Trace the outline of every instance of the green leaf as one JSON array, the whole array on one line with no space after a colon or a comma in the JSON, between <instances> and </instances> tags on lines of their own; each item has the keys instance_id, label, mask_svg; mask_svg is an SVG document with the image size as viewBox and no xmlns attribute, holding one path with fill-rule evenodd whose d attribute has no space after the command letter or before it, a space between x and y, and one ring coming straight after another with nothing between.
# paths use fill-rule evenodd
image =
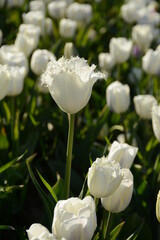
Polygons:
<instances>
[{"instance_id":1,"label":"green leaf","mask_svg":"<svg viewBox=\"0 0 160 240\"><path fill-rule=\"evenodd\" d=\"M56 202L58 202L58 199L53 189L49 184L42 176L39 172L37 169L37 171L39 176L41 180L48 190Z\"/></svg>"},{"instance_id":2,"label":"green leaf","mask_svg":"<svg viewBox=\"0 0 160 240\"><path fill-rule=\"evenodd\" d=\"M0 225L0 230L15 230L12 226L6 225Z\"/></svg>"},{"instance_id":3,"label":"green leaf","mask_svg":"<svg viewBox=\"0 0 160 240\"><path fill-rule=\"evenodd\" d=\"M21 160L23 157L27 152L27 149L22 155L12 160L1 167L0 168L0 173L1 173L8 169L9 168L15 163Z\"/></svg>"},{"instance_id":4,"label":"green leaf","mask_svg":"<svg viewBox=\"0 0 160 240\"><path fill-rule=\"evenodd\" d=\"M123 222L118 225L111 231L110 236L110 240L116 240L125 222Z\"/></svg>"},{"instance_id":5,"label":"green leaf","mask_svg":"<svg viewBox=\"0 0 160 240\"><path fill-rule=\"evenodd\" d=\"M138 236L143 226L144 222L144 220L143 220L140 225L134 232L135 233L133 233L126 239L129 240L135 240Z\"/></svg>"},{"instance_id":6,"label":"green leaf","mask_svg":"<svg viewBox=\"0 0 160 240\"><path fill-rule=\"evenodd\" d=\"M39 194L43 203L48 217L49 223L53 222L52 221L52 216L53 212L54 204L51 200L43 190L36 179L30 166L31 161L35 158L36 154L33 154L33 155L29 157L26 161L27 167L31 178L33 183L37 190L37 191Z\"/></svg>"},{"instance_id":7,"label":"green leaf","mask_svg":"<svg viewBox=\"0 0 160 240\"><path fill-rule=\"evenodd\" d=\"M64 182L61 178L59 174L57 174L57 181L53 187L52 188L56 195L57 197L58 195L58 199L62 199L64 195Z\"/></svg>"}]
</instances>

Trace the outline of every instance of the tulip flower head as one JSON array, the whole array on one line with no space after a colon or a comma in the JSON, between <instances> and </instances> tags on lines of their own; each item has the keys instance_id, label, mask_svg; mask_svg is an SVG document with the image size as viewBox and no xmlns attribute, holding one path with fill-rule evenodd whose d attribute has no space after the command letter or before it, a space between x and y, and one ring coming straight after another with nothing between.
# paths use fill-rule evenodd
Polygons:
<instances>
[{"instance_id":1,"label":"tulip flower head","mask_svg":"<svg viewBox=\"0 0 160 240\"><path fill-rule=\"evenodd\" d=\"M160 222L160 191L159 191L157 196L156 207L156 216L158 221Z\"/></svg>"},{"instance_id":2,"label":"tulip flower head","mask_svg":"<svg viewBox=\"0 0 160 240\"><path fill-rule=\"evenodd\" d=\"M157 106L153 106L152 109L152 126L155 137L160 141L160 107L158 104Z\"/></svg>"},{"instance_id":3,"label":"tulip flower head","mask_svg":"<svg viewBox=\"0 0 160 240\"><path fill-rule=\"evenodd\" d=\"M56 61L50 61L48 64L46 69L41 78L42 84L45 84L47 86L52 97L60 108L67 113L74 114L81 110L88 102L90 98L93 86L96 81L101 78L105 78L104 74L98 72L94 72L96 67L94 64L90 67L87 63L87 61L78 57L72 57L69 59L63 57Z\"/></svg>"}]
</instances>

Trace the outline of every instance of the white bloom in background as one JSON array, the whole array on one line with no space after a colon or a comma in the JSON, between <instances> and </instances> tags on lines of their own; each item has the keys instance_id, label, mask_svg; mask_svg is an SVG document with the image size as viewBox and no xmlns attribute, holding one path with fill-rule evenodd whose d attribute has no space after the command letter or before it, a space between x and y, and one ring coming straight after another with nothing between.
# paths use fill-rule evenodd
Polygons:
<instances>
[{"instance_id":1,"label":"white bloom in background","mask_svg":"<svg viewBox=\"0 0 160 240\"><path fill-rule=\"evenodd\" d=\"M129 2L129 3L122 5L121 10L121 15L124 21L128 23L133 23L137 21L137 11L139 7L140 6L135 3L137 2Z\"/></svg>"},{"instance_id":2,"label":"white bloom in background","mask_svg":"<svg viewBox=\"0 0 160 240\"><path fill-rule=\"evenodd\" d=\"M97 226L97 221L95 208L95 204L93 199L91 196L87 196L82 200L78 198L70 198L66 200L60 200L56 205L54 210L54 214L52 228L52 232L56 235L58 239L75 240L90 240L92 237L94 233Z\"/></svg>"},{"instance_id":3,"label":"white bloom in background","mask_svg":"<svg viewBox=\"0 0 160 240\"><path fill-rule=\"evenodd\" d=\"M25 0L7 0L7 7L20 7L24 4Z\"/></svg>"},{"instance_id":4,"label":"white bloom in background","mask_svg":"<svg viewBox=\"0 0 160 240\"><path fill-rule=\"evenodd\" d=\"M40 27L33 24L20 24L19 29L19 33L25 34L30 38L32 38L39 39L41 31Z\"/></svg>"},{"instance_id":5,"label":"white bloom in background","mask_svg":"<svg viewBox=\"0 0 160 240\"><path fill-rule=\"evenodd\" d=\"M75 55L75 51L74 46L72 42L66 42L64 48L64 55L66 58L70 58Z\"/></svg>"},{"instance_id":6,"label":"white bloom in background","mask_svg":"<svg viewBox=\"0 0 160 240\"><path fill-rule=\"evenodd\" d=\"M139 116L140 117L143 119L151 119L151 115L152 107L155 105L157 105L157 101L154 97L154 96L147 94L145 95L138 95L133 98L133 100L136 112Z\"/></svg>"},{"instance_id":7,"label":"white bloom in background","mask_svg":"<svg viewBox=\"0 0 160 240\"><path fill-rule=\"evenodd\" d=\"M110 53L113 57L116 63L122 63L128 60L130 56L132 48L132 41L122 37L118 37L120 38L112 38L110 41L109 47L110 51Z\"/></svg>"},{"instance_id":8,"label":"white bloom in background","mask_svg":"<svg viewBox=\"0 0 160 240\"><path fill-rule=\"evenodd\" d=\"M153 39L153 33L152 29L150 25L138 25L140 24L136 25L132 28L132 37L133 41L137 44L139 48L145 51L146 50L149 48Z\"/></svg>"},{"instance_id":9,"label":"white bloom in background","mask_svg":"<svg viewBox=\"0 0 160 240\"><path fill-rule=\"evenodd\" d=\"M24 53L19 51L19 49L14 45L3 45L0 49L0 63L3 64L7 64L9 66L16 66L20 68L20 72L22 73L24 77L28 74L28 61Z\"/></svg>"},{"instance_id":10,"label":"white bloom in background","mask_svg":"<svg viewBox=\"0 0 160 240\"><path fill-rule=\"evenodd\" d=\"M98 59L99 65L102 70L107 70L105 71L110 72L114 66L115 64L115 62L113 56L109 53L101 53L98 55Z\"/></svg>"},{"instance_id":11,"label":"white bloom in background","mask_svg":"<svg viewBox=\"0 0 160 240\"><path fill-rule=\"evenodd\" d=\"M156 207L156 216L158 221L160 222L160 189L157 196Z\"/></svg>"},{"instance_id":12,"label":"white bloom in background","mask_svg":"<svg viewBox=\"0 0 160 240\"><path fill-rule=\"evenodd\" d=\"M51 18L45 18L44 25L44 34L50 35L53 34L53 23Z\"/></svg>"},{"instance_id":13,"label":"white bloom in background","mask_svg":"<svg viewBox=\"0 0 160 240\"><path fill-rule=\"evenodd\" d=\"M27 13L23 13L22 16L23 22L26 24L32 24L40 27L41 31L41 34L43 34L44 30L44 24L45 16L44 12L40 11L30 11Z\"/></svg>"},{"instance_id":14,"label":"white bloom in background","mask_svg":"<svg viewBox=\"0 0 160 240\"><path fill-rule=\"evenodd\" d=\"M122 84L121 82L117 81L115 81L108 86L106 90L106 95L107 105L111 111L115 112L116 113L121 113L126 112L130 104L130 89L128 85L126 84Z\"/></svg>"},{"instance_id":15,"label":"white bloom in background","mask_svg":"<svg viewBox=\"0 0 160 240\"><path fill-rule=\"evenodd\" d=\"M54 19L60 19L65 17L65 13L67 5L68 4L64 1L54 1L48 4L48 12L50 16Z\"/></svg>"},{"instance_id":16,"label":"white bloom in background","mask_svg":"<svg viewBox=\"0 0 160 240\"><path fill-rule=\"evenodd\" d=\"M140 24L148 24L154 26L159 26L160 22L160 14L158 12L154 11L147 7L146 7L139 9L137 12L137 23Z\"/></svg>"},{"instance_id":17,"label":"white bloom in background","mask_svg":"<svg viewBox=\"0 0 160 240\"><path fill-rule=\"evenodd\" d=\"M45 4L43 0L37 0L35 1L30 1L29 3L29 7L30 11L42 11L45 15L46 9L46 8Z\"/></svg>"},{"instance_id":18,"label":"white bloom in background","mask_svg":"<svg viewBox=\"0 0 160 240\"><path fill-rule=\"evenodd\" d=\"M19 94L23 91L24 83L24 76L19 67L17 67L13 66L15 67L10 67L11 75L11 80L10 82L8 91L7 95L10 96L15 96Z\"/></svg>"},{"instance_id":19,"label":"white bloom in background","mask_svg":"<svg viewBox=\"0 0 160 240\"><path fill-rule=\"evenodd\" d=\"M37 38L32 37L32 38L27 35L28 34L22 33L18 33L16 38L15 41L15 46L20 50L18 51L24 52L24 53L27 57L30 56L30 55L33 51L38 46L39 38L35 37Z\"/></svg>"},{"instance_id":20,"label":"white bloom in background","mask_svg":"<svg viewBox=\"0 0 160 240\"><path fill-rule=\"evenodd\" d=\"M123 134L123 133L118 135L117 137L117 141L122 144L126 143L126 138L128 140L129 139L130 140L131 138L132 142L133 143L131 143L133 147L136 147L136 149L138 145L136 139L137 138L133 138L132 139L131 134L130 132L125 133L127 134Z\"/></svg>"},{"instance_id":21,"label":"white bloom in background","mask_svg":"<svg viewBox=\"0 0 160 240\"><path fill-rule=\"evenodd\" d=\"M67 4L68 5L72 4L74 1L75 0L58 0L61 1L65 1Z\"/></svg>"},{"instance_id":22,"label":"white bloom in background","mask_svg":"<svg viewBox=\"0 0 160 240\"><path fill-rule=\"evenodd\" d=\"M47 65L49 61L53 61L56 60L55 55L51 52L45 49L39 49L35 50L31 58L31 68L33 72L37 75L41 75L44 71L45 70Z\"/></svg>"},{"instance_id":23,"label":"white bloom in background","mask_svg":"<svg viewBox=\"0 0 160 240\"><path fill-rule=\"evenodd\" d=\"M122 176L120 172L120 166L118 162L108 160L106 157L101 157L103 158L97 158L93 163L89 169L88 173L88 177L87 182L89 190L92 195L97 198L107 197L115 191L120 184L120 183L122 180Z\"/></svg>"},{"instance_id":24,"label":"white bloom in background","mask_svg":"<svg viewBox=\"0 0 160 240\"><path fill-rule=\"evenodd\" d=\"M2 44L2 40L3 36L2 30L0 30L0 46Z\"/></svg>"},{"instance_id":25,"label":"white bloom in background","mask_svg":"<svg viewBox=\"0 0 160 240\"><path fill-rule=\"evenodd\" d=\"M131 167L134 160L136 156L138 149L139 148L131 146L126 143L120 143L116 141L114 141L111 146L108 156L108 160L112 161L113 160L119 163L122 169L123 168L129 168Z\"/></svg>"},{"instance_id":26,"label":"white bloom in background","mask_svg":"<svg viewBox=\"0 0 160 240\"><path fill-rule=\"evenodd\" d=\"M154 134L156 138L160 141L160 106L153 106L152 111L152 125Z\"/></svg>"},{"instance_id":27,"label":"white bloom in background","mask_svg":"<svg viewBox=\"0 0 160 240\"><path fill-rule=\"evenodd\" d=\"M102 198L101 201L104 208L108 211L114 213L120 212L126 209L130 202L132 197L133 191L133 176L129 169L121 169L122 174L123 178L119 186L111 195L106 198Z\"/></svg>"},{"instance_id":28,"label":"white bloom in background","mask_svg":"<svg viewBox=\"0 0 160 240\"><path fill-rule=\"evenodd\" d=\"M72 4L67 8L66 13L67 17L71 19L79 22L88 23L91 21L92 15L93 14L92 11L92 6L89 4L83 4L75 2L75 3Z\"/></svg>"},{"instance_id":29,"label":"white bloom in background","mask_svg":"<svg viewBox=\"0 0 160 240\"><path fill-rule=\"evenodd\" d=\"M76 113L86 106L91 96L92 88L95 82L99 79L104 77L103 73L98 72L94 72L96 67L94 64L90 67L87 63L87 61L78 57L72 57L69 59L62 57L57 62L53 61L49 62L45 71L41 79L42 83L46 84L49 90L51 95L57 104L64 112L72 114Z\"/></svg>"},{"instance_id":30,"label":"white bloom in background","mask_svg":"<svg viewBox=\"0 0 160 240\"><path fill-rule=\"evenodd\" d=\"M160 74L160 51L156 50L155 51L151 49L149 49L145 54L142 59L142 67L145 72L149 74L157 75Z\"/></svg>"},{"instance_id":31,"label":"white bloom in background","mask_svg":"<svg viewBox=\"0 0 160 240\"><path fill-rule=\"evenodd\" d=\"M55 240L58 238L56 238L49 232L47 228L40 224L36 223L34 223L34 225L33 223L27 231L28 236L29 240Z\"/></svg>"},{"instance_id":32,"label":"white bloom in background","mask_svg":"<svg viewBox=\"0 0 160 240\"><path fill-rule=\"evenodd\" d=\"M6 96L8 92L9 86L11 79L11 73L8 67L9 66L3 65L0 64L0 100L1 100Z\"/></svg>"},{"instance_id":33,"label":"white bloom in background","mask_svg":"<svg viewBox=\"0 0 160 240\"><path fill-rule=\"evenodd\" d=\"M64 18L60 20L59 27L59 32L62 37L69 38L73 38L75 36L77 28L77 22L73 20L69 19L64 19Z\"/></svg>"}]
</instances>

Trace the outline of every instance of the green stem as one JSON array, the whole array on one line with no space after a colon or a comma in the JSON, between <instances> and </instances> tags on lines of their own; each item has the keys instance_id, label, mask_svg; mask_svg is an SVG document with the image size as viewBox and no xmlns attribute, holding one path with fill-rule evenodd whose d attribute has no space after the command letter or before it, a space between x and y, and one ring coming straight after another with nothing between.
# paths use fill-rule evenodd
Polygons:
<instances>
[{"instance_id":1,"label":"green stem","mask_svg":"<svg viewBox=\"0 0 160 240\"><path fill-rule=\"evenodd\" d=\"M69 197L70 187L71 170L72 156L73 141L74 135L74 126L75 118L75 114L70 114L68 115L69 119L69 125L68 136L67 147L66 162L65 179L65 183L64 196L66 200Z\"/></svg>"},{"instance_id":2,"label":"green stem","mask_svg":"<svg viewBox=\"0 0 160 240\"><path fill-rule=\"evenodd\" d=\"M108 216L106 225L103 227L105 227L104 232L104 239L107 240L108 236L108 232L109 224L111 216L111 212L108 212Z\"/></svg>"}]
</instances>

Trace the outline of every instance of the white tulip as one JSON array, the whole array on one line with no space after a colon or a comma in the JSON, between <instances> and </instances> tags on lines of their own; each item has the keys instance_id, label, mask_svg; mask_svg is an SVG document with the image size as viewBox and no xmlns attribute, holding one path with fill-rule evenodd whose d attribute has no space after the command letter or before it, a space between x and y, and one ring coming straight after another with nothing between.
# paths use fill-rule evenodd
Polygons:
<instances>
[{"instance_id":1,"label":"white tulip","mask_svg":"<svg viewBox=\"0 0 160 240\"><path fill-rule=\"evenodd\" d=\"M40 11L30 11L27 13L23 13L22 16L23 22L26 24L32 24L37 26L40 27L41 30L41 34L45 33L44 32L44 26L45 16L44 12Z\"/></svg>"},{"instance_id":2,"label":"white tulip","mask_svg":"<svg viewBox=\"0 0 160 240\"><path fill-rule=\"evenodd\" d=\"M160 189L157 196L156 207L156 216L158 221L160 222Z\"/></svg>"},{"instance_id":3,"label":"white tulip","mask_svg":"<svg viewBox=\"0 0 160 240\"><path fill-rule=\"evenodd\" d=\"M146 7L139 9L137 12L137 23L140 24L148 24L154 26L159 26L160 22L160 14L158 12L154 11L147 7Z\"/></svg>"},{"instance_id":4,"label":"white tulip","mask_svg":"<svg viewBox=\"0 0 160 240\"><path fill-rule=\"evenodd\" d=\"M120 184L121 180L122 182L122 177L120 171L120 166L118 162L108 160L106 157L101 157L103 158L97 158L93 163L89 169L88 173L88 177L87 181L89 190L92 195L97 198L107 197L108 196L114 192Z\"/></svg>"},{"instance_id":5,"label":"white tulip","mask_svg":"<svg viewBox=\"0 0 160 240\"><path fill-rule=\"evenodd\" d=\"M1 100L6 96L8 92L9 86L11 79L11 72L8 67L9 66L4 65L0 65L0 100Z\"/></svg>"},{"instance_id":6,"label":"white tulip","mask_svg":"<svg viewBox=\"0 0 160 240\"><path fill-rule=\"evenodd\" d=\"M34 38L37 43L37 39L39 39L41 31L40 27L33 24L20 24L19 29L19 33L25 34L30 38Z\"/></svg>"},{"instance_id":7,"label":"white tulip","mask_svg":"<svg viewBox=\"0 0 160 240\"><path fill-rule=\"evenodd\" d=\"M24 76L19 67L10 67L11 75L11 80L9 86L9 87L7 95L10 96L15 96L19 94L23 91L24 83Z\"/></svg>"},{"instance_id":8,"label":"white tulip","mask_svg":"<svg viewBox=\"0 0 160 240\"><path fill-rule=\"evenodd\" d=\"M54 19L60 19L65 17L65 13L67 5L68 4L64 1L54 1L48 4L48 12L50 16Z\"/></svg>"},{"instance_id":9,"label":"white tulip","mask_svg":"<svg viewBox=\"0 0 160 240\"><path fill-rule=\"evenodd\" d=\"M56 238L49 232L47 228L40 224L36 223L34 223L34 225L33 223L27 231L28 236L29 240L55 240L58 238Z\"/></svg>"},{"instance_id":10,"label":"white tulip","mask_svg":"<svg viewBox=\"0 0 160 240\"><path fill-rule=\"evenodd\" d=\"M52 61L48 63L47 67L41 79L42 83L47 85L51 95L57 104L64 112L72 114L76 113L86 106L91 96L92 88L95 82L99 79L104 77L103 73L98 72L94 72L96 67L94 64L90 67L87 63L87 61L78 57L72 57L69 59L62 57L57 62Z\"/></svg>"},{"instance_id":11,"label":"white tulip","mask_svg":"<svg viewBox=\"0 0 160 240\"><path fill-rule=\"evenodd\" d=\"M106 198L102 198L101 201L104 208L108 211L113 213L117 213L122 211L126 209L130 202L132 197L133 189L133 176L129 169L121 169L121 170L123 177L123 178L119 186L111 195Z\"/></svg>"},{"instance_id":12,"label":"white tulip","mask_svg":"<svg viewBox=\"0 0 160 240\"><path fill-rule=\"evenodd\" d=\"M152 111L152 125L154 134L156 138L160 141L160 106L153 106Z\"/></svg>"},{"instance_id":13,"label":"white tulip","mask_svg":"<svg viewBox=\"0 0 160 240\"><path fill-rule=\"evenodd\" d=\"M128 85L126 84L124 85L118 81L115 81L108 86L106 90L106 95L107 105L111 111L115 112L116 113L121 113L125 112L128 108L130 104L130 89Z\"/></svg>"},{"instance_id":14,"label":"white tulip","mask_svg":"<svg viewBox=\"0 0 160 240\"><path fill-rule=\"evenodd\" d=\"M152 49L148 49L148 50L144 56L143 55L142 62L142 67L145 72L149 74L158 75L160 72L160 51L157 50L153 51Z\"/></svg>"},{"instance_id":15,"label":"white tulip","mask_svg":"<svg viewBox=\"0 0 160 240\"><path fill-rule=\"evenodd\" d=\"M116 141L114 141L111 146L108 156L108 160L112 161L113 160L119 163L122 169L123 168L130 168L136 156L138 149L139 148L135 147L129 145L125 143L120 143Z\"/></svg>"},{"instance_id":16,"label":"white tulip","mask_svg":"<svg viewBox=\"0 0 160 240\"><path fill-rule=\"evenodd\" d=\"M102 70L107 70L105 71L110 72L114 66L115 64L115 62L113 56L109 53L100 53L98 56L99 65Z\"/></svg>"},{"instance_id":17,"label":"white tulip","mask_svg":"<svg viewBox=\"0 0 160 240\"><path fill-rule=\"evenodd\" d=\"M139 7L135 2L131 2L131 4L129 1L129 3L122 5L121 10L121 14L124 21L128 23L132 23L136 22L137 18L137 11Z\"/></svg>"},{"instance_id":18,"label":"white tulip","mask_svg":"<svg viewBox=\"0 0 160 240\"><path fill-rule=\"evenodd\" d=\"M37 0L35 1L30 1L29 4L30 11L42 11L45 15L46 9L46 7L44 2L42 1L44 0Z\"/></svg>"},{"instance_id":19,"label":"white tulip","mask_svg":"<svg viewBox=\"0 0 160 240\"><path fill-rule=\"evenodd\" d=\"M64 19L64 18L60 20L59 27L59 31L61 36L67 38L73 38L75 36L77 28L77 22L73 20L69 19Z\"/></svg>"},{"instance_id":20,"label":"white tulip","mask_svg":"<svg viewBox=\"0 0 160 240\"><path fill-rule=\"evenodd\" d=\"M56 205L54 210L54 214L52 227L52 231L56 236L58 239L75 240L90 240L92 237L97 226L97 221L95 209L95 205L94 201L91 196L87 196L82 200L78 198L70 198L66 200L60 200Z\"/></svg>"},{"instance_id":21,"label":"white tulip","mask_svg":"<svg viewBox=\"0 0 160 240\"><path fill-rule=\"evenodd\" d=\"M20 7L24 4L25 0L7 0L7 7Z\"/></svg>"},{"instance_id":22,"label":"white tulip","mask_svg":"<svg viewBox=\"0 0 160 240\"><path fill-rule=\"evenodd\" d=\"M140 25L139 24L135 25L132 29L132 37L133 41L137 44L139 48L145 51L146 50L149 48L153 39L153 33L152 29L150 25Z\"/></svg>"},{"instance_id":23,"label":"white tulip","mask_svg":"<svg viewBox=\"0 0 160 240\"><path fill-rule=\"evenodd\" d=\"M33 72L37 75L41 75L44 71L45 70L47 65L49 61L53 61L56 60L55 55L51 52L45 49L39 49L35 50L31 58L31 68Z\"/></svg>"},{"instance_id":24,"label":"white tulip","mask_svg":"<svg viewBox=\"0 0 160 240\"><path fill-rule=\"evenodd\" d=\"M110 51L110 53L113 57L116 63L122 63L128 60L130 56L132 48L132 41L130 40L126 40L128 39L120 37L118 38L112 38L110 41L109 47Z\"/></svg>"},{"instance_id":25,"label":"white tulip","mask_svg":"<svg viewBox=\"0 0 160 240\"><path fill-rule=\"evenodd\" d=\"M133 98L135 109L137 114L143 119L151 119L151 115L152 107L155 105L157 105L157 101L154 97L154 96L147 94L145 95L138 95Z\"/></svg>"},{"instance_id":26,"label":"white tulip","mask_svg":"<svg viewBox=\"0 0 160 240\"><path fill-rule=\"evenodd\" d=\"M74 46L72 42L67 42L64 47L64 55L66 58L70 58L75 55L75 53Z\"/></svg>"},{"instance_id":27,"label":"white tulip","mask_svg":"<svg viewBox=\"0 0 160 240\"><path fill-rule=\"evenodd\" d=\"M76 21L85 23L89 23L91 21L92 15L92 6L89 4L83 4L75 2L76 3L71 4L67 9L66 12L67 18L69 18Z\"/></svg>"},{"instance_id":28,"label":"white tulip","mask_svg":"<svg viewBox=\"0 0 160 240\"><path fill-rule=\"evenodd\" d=\"M44 34L50 35L53 34L53 23L51 18L45 18L44 25L45 25L44 28Z\"/></svg>"},{"instance_id":29,"label":"white tulip","mask_svg":"<svg viewBox=\"0 0 160 240\"><path fill-rule=\"evenodd\" d=\"M24 53L19 51L19 49L14 45L3 45L0 49L0 63L3 64L7 64L9 66L16 66L20 68L20 70L24 77L27 75L28 71L28 61Z\"/></svg>"}]
</instances>

